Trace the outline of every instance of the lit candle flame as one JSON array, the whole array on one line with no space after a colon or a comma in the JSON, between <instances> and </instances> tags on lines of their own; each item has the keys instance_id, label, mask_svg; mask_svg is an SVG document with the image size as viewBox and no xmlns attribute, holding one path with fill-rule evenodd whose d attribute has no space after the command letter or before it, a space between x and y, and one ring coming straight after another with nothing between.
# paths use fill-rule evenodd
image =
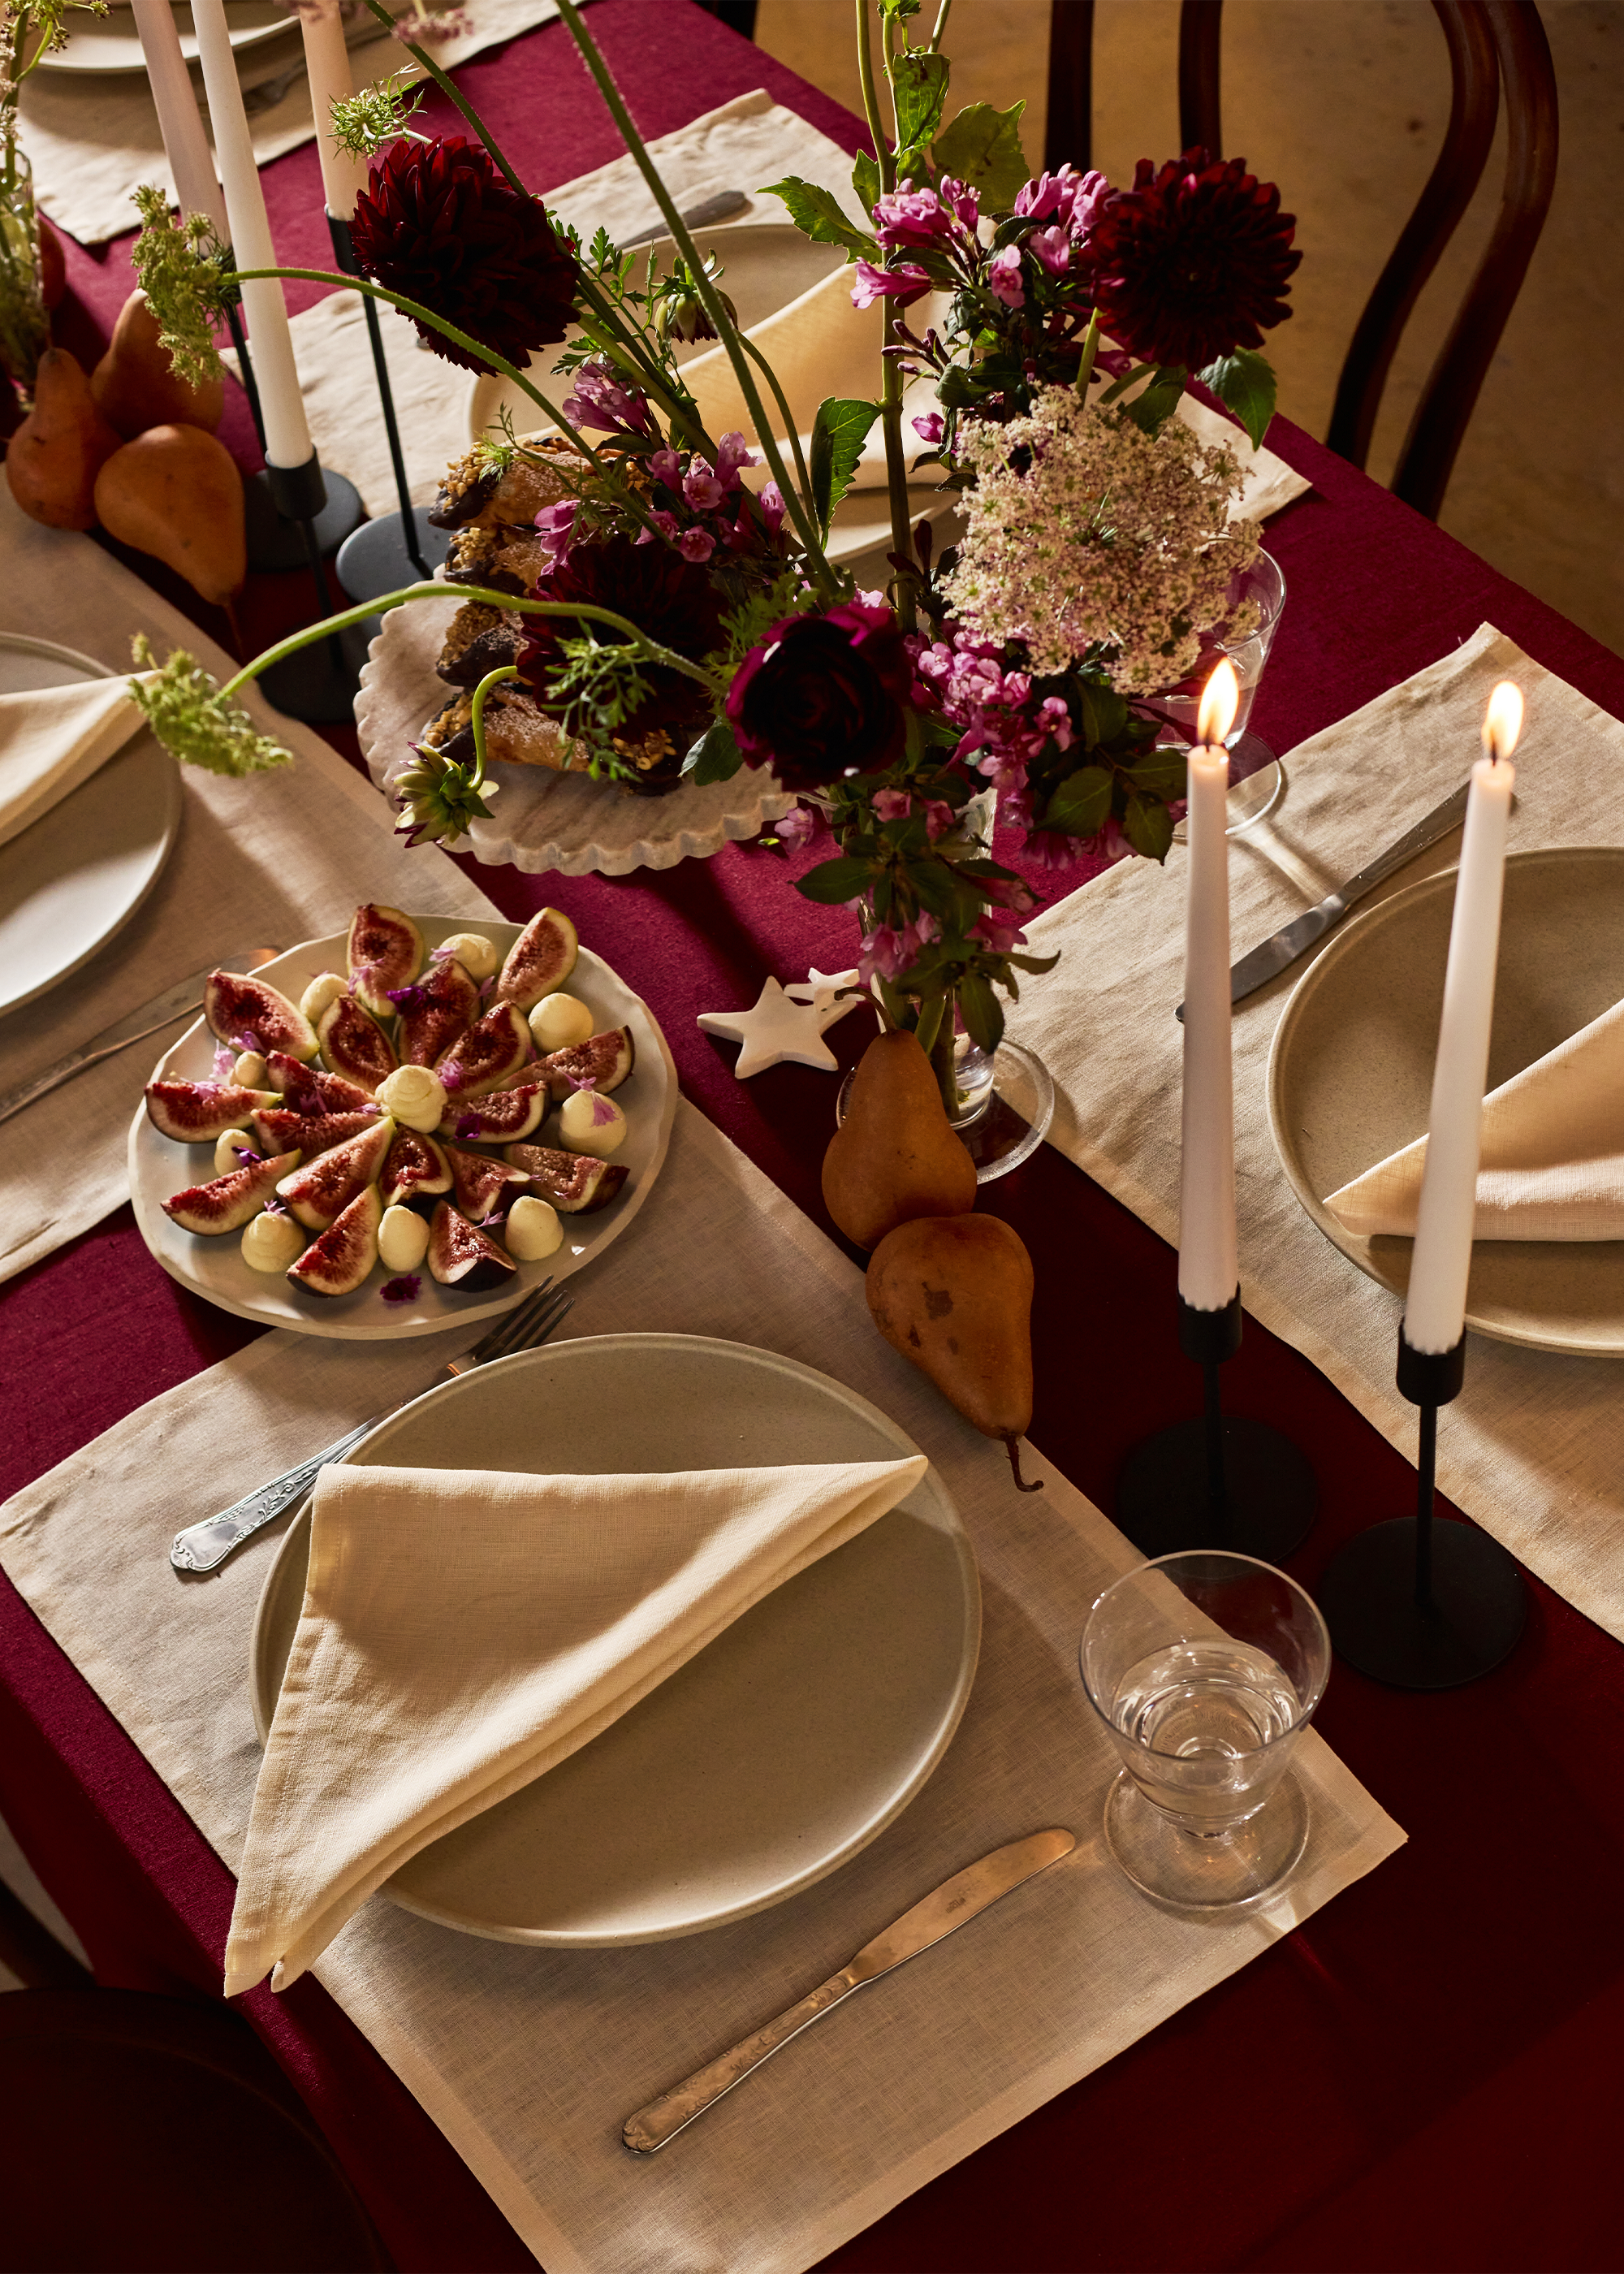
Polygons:
<instances>
[{"instance_id":1,"label":"lit candle flame","mask_svg":"<svg viewBox=\"0 0 1624 2274\"><path fill-rule=\"evenodd\" d=\"M1209 748L1226 743L1238 709L1240 690L1234 664L1226 657L1220 661L1208 678L1201 696L1198 713L1198 739L1202 745Z\"/></svg>"},{"instance_id":2,"label":"lit candle flame","mask_svg":"<svg viewBox=\"0 0 1624 2274\"><path fill-rule=\"evenodd\" d=\"M1483 748L1492 761L1509 759L1517 745L1522 729L1524 706L1522 693L1514 682L1503 681L1495 686L1489 699L1482 732Z\"/></svg>"}]
</instances>

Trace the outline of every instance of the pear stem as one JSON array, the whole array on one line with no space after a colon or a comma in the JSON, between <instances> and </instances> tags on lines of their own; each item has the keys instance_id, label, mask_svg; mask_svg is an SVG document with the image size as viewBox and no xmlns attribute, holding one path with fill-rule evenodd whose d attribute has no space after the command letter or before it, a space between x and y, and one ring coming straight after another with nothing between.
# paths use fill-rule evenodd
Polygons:
<instances>
[{"instance_id":1,"label":"pear stem","mask_svg":"<svg viewBox=\"0 0 1624 2274\"><path fill-rule=\"evenodd\" d=\"M1022 1477L1019 1458L1019 1436L1011 1433L1004 1440L1016 1488L1023 1494L1041 1491L1044 1487L1044 1480L1039 1479L1028 1483Z\"/></svg>"}]
</instances>

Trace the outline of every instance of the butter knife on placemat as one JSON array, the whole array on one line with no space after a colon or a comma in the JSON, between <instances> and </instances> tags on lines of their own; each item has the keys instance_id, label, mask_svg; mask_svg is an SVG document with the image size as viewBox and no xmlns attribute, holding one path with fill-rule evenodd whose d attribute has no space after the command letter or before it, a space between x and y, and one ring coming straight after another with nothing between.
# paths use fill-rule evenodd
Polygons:
<instances>
[{"instance_id":1,"label":"butter knife on placemat","mask_svg":"<svg viewBox=\"0 0 1624 2274\"><path fill-rule=\"evenodd\" d=\"M860 1950L846 1965L792 2007L628 2119L621 2135L625 2145L637 2153L652 2154L794 2037L856 1990L930 1946L1075 1848L1075 1836L1067 1830L1054 1827L1002 1848L951 1878Z\"/></svg>"}]
</instances>

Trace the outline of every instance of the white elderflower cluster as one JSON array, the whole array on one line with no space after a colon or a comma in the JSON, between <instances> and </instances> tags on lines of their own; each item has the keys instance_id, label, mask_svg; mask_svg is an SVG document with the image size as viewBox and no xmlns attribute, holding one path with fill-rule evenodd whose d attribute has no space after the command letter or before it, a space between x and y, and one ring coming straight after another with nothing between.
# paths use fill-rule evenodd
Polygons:
<instances>
[{"instance_id":1,"label":"white elderflower cluster","mask_svg":"<svg viewBox=\"0 0 1624 2274\"><path fill-rule=\"evenodd\" d=\"M1199 633L1227 619L1237 633L1249 627L1226 606L1229 579L1251 563L1259 550L1259 524L1227 518L1243 477L1229 448L1206 446L1176 417L1147 434L1122 410L1089 408L1069 388L1056 387L1035 395L1031 414L1004 425L966 420L960 433L959 453L977 478L961 500L967 527L945 595L965 628L989 642L1023 641L1035 675L1060 674L1091 649L1104 649L1113 683L1124 693L1144 693L1186 677L1200 652Z\"/></svg>"}]
</instances>

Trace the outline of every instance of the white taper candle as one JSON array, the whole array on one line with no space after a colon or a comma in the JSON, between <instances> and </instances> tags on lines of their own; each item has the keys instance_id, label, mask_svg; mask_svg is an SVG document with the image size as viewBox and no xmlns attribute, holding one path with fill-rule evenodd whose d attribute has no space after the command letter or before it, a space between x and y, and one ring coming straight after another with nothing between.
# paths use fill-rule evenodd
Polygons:
<instances>
[{"instance_id":1,"label":"white taper candle","mask_svg":"<svg viewBox=\"0 0 1624 2274\"><path fill-rule=\"evenodd\" d=\"M367 163L341 148L332 135L331 104L353 96L354 85L342 19L336 0L304 0L299 13L327 209L335 217L348 222L353 213L357 194L367 184Z\"/></svg>"},{"instance_id":2,"label":"white taper candle","mask_svg":"<svg viewBox=\"0 0 1624 2274\"><path fill-rule=\"evenodd\" d=\"M134 18L147 66L177 203L183 213L204 214L214 222L217 234L229 241L225 205L176 25L170 0L132 0Z\"/></svg>"},{"instance_id":3,"label":"white taper candle","mask_svg":"<svg viewBox=\"0 0 1624 2274\"><path fill-rule=\"evenodd\" d=\"M1473 764L1454 906L1432 1095L1425 1162L1403 1323L1404 1339L1417 1352L1437 1354L1452 1350L1462 1334L1476 1207L1483 1098L1486 1082L1502 899L1505 852L1515 777L1509 757L1520 733L1522 697L1513 684L1502 681L1492 696L1483 736L1490 755Z\"/></svg>"},{"instance_id":4,"label":"white taper candle","mask_svg":"<svg viewBox=\"0 0 1624 2274\"><path fill-rule=\"evenodd\" d=\"M267 217L222 0L192 0L192 13L233 246L239 269L273 266L274 256ZM247 279L241 286L265 431L267 458L274 466L291 468L306 464L312 454L280 279Z\"/></svg>"},{"instance_id":5,"label":"white taper candle","mask_svg":"<svg viewBox=\"0 0 1624 2274\"><path fill-rule=\"evenodd\" d=\"M1225 1309L1237 1293L1238 1276L1235 1207L1227 822L1229 756L1223 742L1234 717L1238 691L1233 666L1227 659L1216 668L1203 695L1199 729L1202 742L1189 751L1187 783L1188 874L1184 1016L1182 1139L1178 1289L1184 1304L1207 1313Z\"/></svg>"}]
</instances>

